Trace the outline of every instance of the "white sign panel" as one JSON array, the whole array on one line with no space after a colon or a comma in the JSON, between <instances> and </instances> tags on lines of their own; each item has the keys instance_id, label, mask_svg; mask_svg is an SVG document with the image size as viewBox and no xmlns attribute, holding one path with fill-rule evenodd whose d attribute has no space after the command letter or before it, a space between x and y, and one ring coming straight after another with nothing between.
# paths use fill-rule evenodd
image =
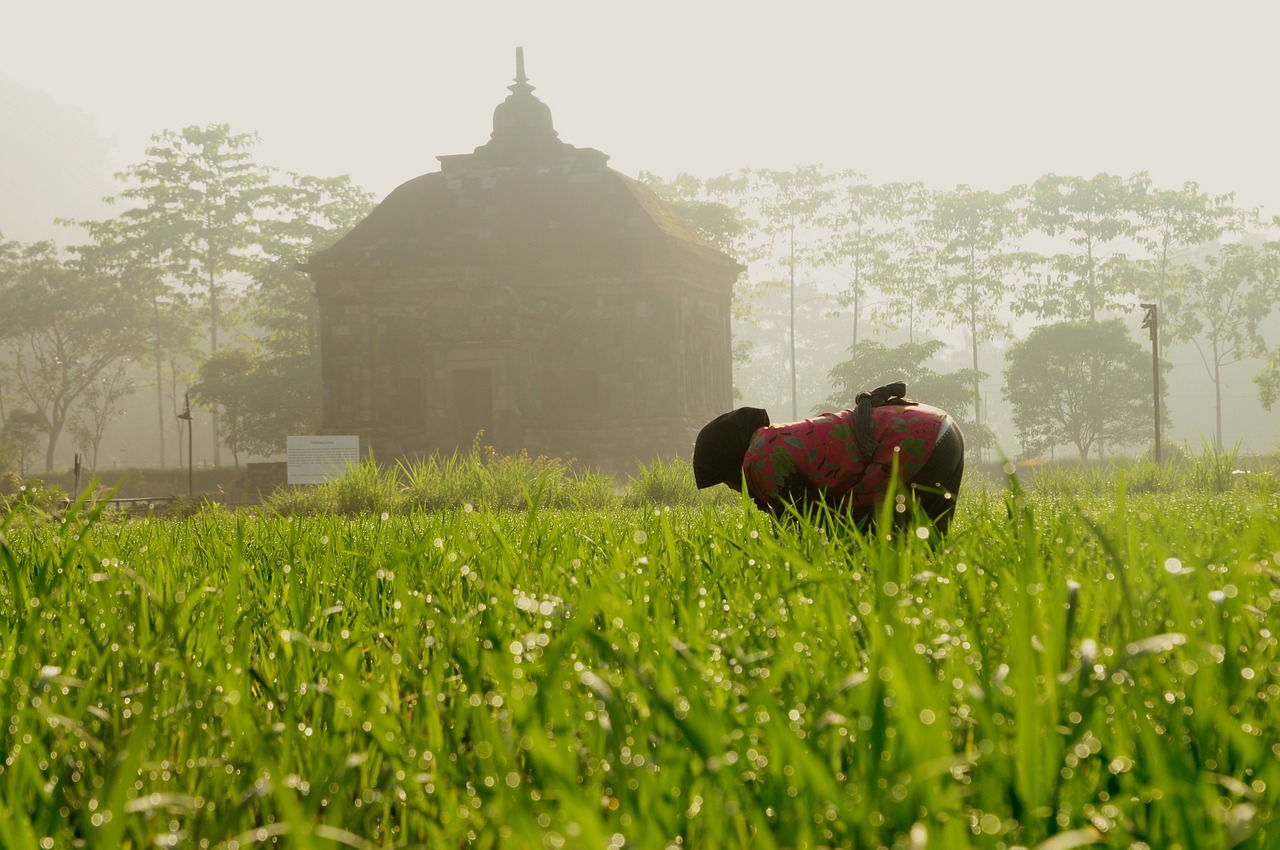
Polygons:
<instances>
[{"instance_id":1,"label":"white sign panel","mask_svg":"<svg viewBox=\"0 0 1280 850\"><path fill-rule=\"evenodd\" d=\"M288 436L287 441L287 480L290 485L320 483L343 474L350 465L358 465L360 461L359 436Z\"/></svg>"}]
</instances>

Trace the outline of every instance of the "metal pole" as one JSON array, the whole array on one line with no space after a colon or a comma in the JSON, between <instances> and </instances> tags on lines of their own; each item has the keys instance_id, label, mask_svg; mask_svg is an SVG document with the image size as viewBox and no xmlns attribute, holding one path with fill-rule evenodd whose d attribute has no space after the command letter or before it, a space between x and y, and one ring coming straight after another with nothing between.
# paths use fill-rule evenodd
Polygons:
<instances>
[{"instance_id":1,"label":"metal pole","mask_svg":"<svg viewBox=\"0 0 1280 850\"><path fill-rule=\"evenodd\" d=\"M1152 343L1153 359L1154 424L1155 443L1154 458L1157 463L1161 463L1162 441L1161 389L1160 374L1160 342L1158 322L1158 317L1153 313Z\"/></svg>"},{"instance_id":2,"label":"metal pole","mask_svg":"<svg viewBox=\"0 0 1280 850\"><path fill-rule=\"evenodd\" d=\"M184 409L182 413L178 415L178 418L186 422L188 437L188 492L189 498L193 497L193 419L189 402L189 394L184 392Z\"/></svg>"},{"instance_id":3,"label":"metal pole","mask_svg":"<svg viewBox=\"0 0 1280 850\"><path fill-rule=\"evenodd\" d=\"M1153 456L1156 463L1161 463L1161 406L1159 352L1159 336L1158 305L1154 303L1145 303L1141 305L1146 311L1142 327L1149 329L1149 333L1152 344L1152 365L1154 408L1154 432L1155 442Z\"/></svg>"}]
</instances>

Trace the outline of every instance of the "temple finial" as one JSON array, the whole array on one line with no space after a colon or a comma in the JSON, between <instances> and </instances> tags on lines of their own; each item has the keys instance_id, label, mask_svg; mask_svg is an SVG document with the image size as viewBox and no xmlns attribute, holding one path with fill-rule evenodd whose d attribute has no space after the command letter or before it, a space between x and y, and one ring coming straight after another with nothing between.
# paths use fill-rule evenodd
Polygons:
<instances>
[{"instance_id":1,"label":"temple finial","mask_svg":"<svg viewBox=\"0 0 1280 850\"><path fill-rule=\"evenodd\" d=\"M557 138L549 108L533 95L534 87L529 84L525 71L523 47L516 47L516 74L513 85L507 87L511 93L494 111L494 129L489 143L476 150L488 149L493 150L512 145L524 146L541 144L563 146Z\"/></svg>"},{"instance_id":2,"label":"temple finial","mask_svg":"<svg viewBox=\"0 0 1280 850\"><path fill-rule=\"evenodd\" d=\"M523 84L527 83L528 79L525 72L523 48L518 46L516 49L516 75L514 81L518 84Z\"/></svg>"}]
</instances>

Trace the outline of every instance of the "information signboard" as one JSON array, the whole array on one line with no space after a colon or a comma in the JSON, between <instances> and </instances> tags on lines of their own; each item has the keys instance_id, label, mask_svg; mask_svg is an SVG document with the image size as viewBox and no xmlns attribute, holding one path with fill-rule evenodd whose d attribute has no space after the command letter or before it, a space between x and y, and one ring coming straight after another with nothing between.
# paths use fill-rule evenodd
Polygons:
<instances>
[{"instance_id":1,"label":"information signboard","mask_svg":"<svg viewBox=\"0 0 1280 850\"><path fill-rule=\"evenodd\" d=\"M360 461L359 436L288 436L287 441L287 479L289 485L321 483L342 474L349 465L358 465Z\"/></svg>"}]
</instances>

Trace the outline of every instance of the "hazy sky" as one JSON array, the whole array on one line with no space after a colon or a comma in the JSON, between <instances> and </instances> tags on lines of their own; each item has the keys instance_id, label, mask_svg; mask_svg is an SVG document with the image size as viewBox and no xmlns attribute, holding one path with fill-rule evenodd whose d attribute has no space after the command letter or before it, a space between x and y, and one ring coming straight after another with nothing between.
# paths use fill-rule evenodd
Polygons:
<instances>
[{"instance_id":1,"label":"hazy sky","mask_svg":"<svg viewBox=\"0 0 1280 850\"><path fill-rule=\"evenodd\" d=\"M1280 2L802 2L474 2L281 0L53 2L6 0L0 10L0 72L87 112L113 141L112 167L139 161L149 136L163 129L219 122L262 134L261 162L319 176L346 173L381 197L405 180L438 167L434 156L467 152L489 138L492 112L514 73L514 47L522 44L536 93L551 107L562 141L603 150L622 171L710 175L747 166L787 167L810 163L860 170L873 180L918 179L938 188L962 182L998 190L1049 172L1083 175L1148 171L1162 185L1192 181L1280 213L1276 96L1280 73Z\"/></svg>"}]
</instances>

